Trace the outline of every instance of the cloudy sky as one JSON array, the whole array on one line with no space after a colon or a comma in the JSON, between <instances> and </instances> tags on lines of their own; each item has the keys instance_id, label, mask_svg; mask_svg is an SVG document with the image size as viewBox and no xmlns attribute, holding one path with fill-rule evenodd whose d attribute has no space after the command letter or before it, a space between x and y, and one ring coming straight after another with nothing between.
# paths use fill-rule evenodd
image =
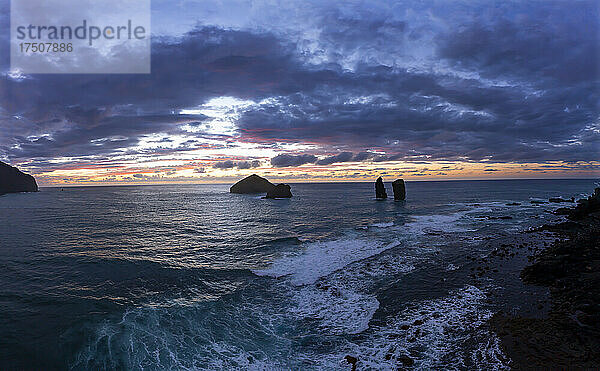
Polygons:
<instances>
[{"instance_id":1,"label":"cloudy sky","mask_svg":"<svg viewBox=\"0 0 600 371\"><path fill-rule=\"evenodd\" d=\"M25 75L9 68L9 0L0 0L0 159L33 173L43 185L166 182L226 182L253 173L285 181L365 181L381 175L388 179L443 179L565 177L596 177L600 176L599 62L600 8L597 1L328 1L156 0L152 2L152 73L148 75Z\"/></svg>"}]
</instances>

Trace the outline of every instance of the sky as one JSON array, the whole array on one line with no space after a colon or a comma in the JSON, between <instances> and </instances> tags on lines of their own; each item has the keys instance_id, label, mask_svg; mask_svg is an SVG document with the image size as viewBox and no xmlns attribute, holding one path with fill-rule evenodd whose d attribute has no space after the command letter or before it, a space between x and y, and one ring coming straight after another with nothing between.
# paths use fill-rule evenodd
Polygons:
<instances>
[{"instance_id":1,"label":"sky","mask_svg":"<svg viewBox=\"0 0 600 371\"><path fill-rule=\"evenodd\" d=\"M286 182L372 181L376 178L418 180L532 178L596 178L600 176L600 117L599 113L600 7L597 1L331 1L153 0L151 75L80 75L24 74L9 68L9 0L0 1L0 159L35 175L41 185L179 183L227 183L253 173Z\"/></svg>"}]
</instances>

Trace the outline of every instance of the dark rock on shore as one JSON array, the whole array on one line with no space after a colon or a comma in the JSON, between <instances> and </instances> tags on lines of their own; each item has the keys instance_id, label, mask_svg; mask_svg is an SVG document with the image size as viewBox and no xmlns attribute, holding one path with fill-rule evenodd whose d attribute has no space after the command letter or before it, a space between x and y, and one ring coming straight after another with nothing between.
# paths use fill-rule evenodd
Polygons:
<instances>
[{"instance_id":1,"label":"dark rock on shore","mask_svg":"<svg viewBox=\"0 0 600 371\"><path fill-rule=\"evenodd\" d=\"M574 198L569 199L571 200L559 198L551 198L550 197L549 202L555 203L568 202L573 203L575 202Z\"/></svg>"},{"instance_id":2,"label":"dark rock on shore","mask_svg":"<svg viewBox=\"0 0 600 371\"><path fill-rule=\"evenodd\" d=\"M16 168L2 162L0 162L0 195L7 193L32 192L38 192L38 187L35 178L32 176L22 172Z\"/></svg>"},{"instance_id":3,"label":"dark rock on shore","mask_svg":"<svg viewBox=\"0 0 600 371\"><path fill-rule=\"evenodd\" d=\"M554 212L554 214L559 215L568 215L570 214L572 210L571 208L562 207L557 209Z\"/></svg>"},{"instance_id":4,"label":"dark rock on shore","mask_svg":"<svg viewBox=\"0 0 600 371\"><path fill-rule=\"evenodd\" d=\"M551 295L551 310L545 318L528 318L496 314L490 322L502 341L502 348L512 360L511 366L515 369L600 369L600 288L600 189L597 188L592 196L579 201L577 206L571 209L561 208L561 214L568 212L569 221L539 227L537 231L550 231L558 234L558 239L534 257L534 263L524 268L521 273L521 278L527 283L548 287Z\"/></svg>"},{"instance_id":5,"label":"dark rock on shore","mask_svg":"<svg viewBox=\"0 0 600 371\"><path fill-rule=\"evenodd\" d=\"M406 196L405 184L403 180L404 179L396 179L392 184L393 191L394 195L394 200L397 201L405 200Z\"/></svg>"},{"instance_id":6,"label":"dark rock on shore","mask_svg":"<svg viewBox=\"0 0 600 371\"><path fill-rule=\"evenodd\" d=\"M387 199L387 193L384 186L383 181L381 177L379 177L376 181L375 186L376 198L379 199Z\"/></svg>"},{"instance_id":7,"label":"dark rock on shore","mask_svg":"<svg viewBox=\"0 0 600 371\"><path fill-rule=\"evenodd\" d=\"M397 358L403 364L401 365L406 366L408 367L413 365L414 364L414 360L411 358L407 356L401 356Z\"/></svg>"},{"instance_id":8,"label":"dark rock on shore","mask_svg":"<svg viewBox=\"0 0 600 371\"><path fill-rule=\"evenodd\" d=\"M271 199L278 198L290 198L292 197L291 188L289 185L285 184L278 184L268 191L265 198Z\"/></svg>"},{"instance_id":9,"label":"dark rock on shore","mask_svg":"<svg viewBox=\"0 0 600 371\"><path fill-rule=\"evenodd\" d=\"M568 214L568 218L574 220L579 220L584 218L590 214L600 212L600 187L595 189L592 195L586 199L581 199L577 201L577 206Z\"/></svg>"},{"instance_id":10,"label":"dark rock on shore","mask_svg":"<svg viewBox=\"0 0 600 371\"><path fill-rule=\"evenodd\" d=\"M231 193L245 194L262 193L266 193L272 190L276 186L270 182L266 179L254 174L239 181L233 185L230 189Z\"/></svg>"},{"instance_id":11,"label":"dark rock on shore","mask_svg":"<svg viewBox=\"0 0 600 371\"><path fill-rule=\"evenodd\" d=\"M505 205L510 206L517 206L521 205L521 203L515 202L511 203L508 203Z\"/></svg>"},{"instance_id":12,"label":"dark rock on shore","mask_svg":"<svg viewBox=\"0 0 600 371\"><path fill-rule=\"evenodd\" d=\"M356 371L356 364L358 361L359 360L355 357L348 355L347 354L344 358L348 364L352 365L352 371Z\"/></svg>"}]
</instances>

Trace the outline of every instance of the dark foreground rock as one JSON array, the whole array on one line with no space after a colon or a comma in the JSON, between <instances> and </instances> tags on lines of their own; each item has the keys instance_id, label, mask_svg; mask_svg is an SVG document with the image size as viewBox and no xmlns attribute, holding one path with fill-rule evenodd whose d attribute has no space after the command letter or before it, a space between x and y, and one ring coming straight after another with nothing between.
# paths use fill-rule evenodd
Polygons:
<instances>
[{"instance_id":1,"label":"dark foreground rock","mask_svg":"<svg viewBox=\"0 0 600 371\"><path fill-rule=\"evenodd\" d=\"M381 177L379 177L376 181L375 185L376 197L378 199L387 199L387 193L384 186L383 181Z\"/></svg>"},{"instance_id":2,"label":"dark foreground rock","mask_svg":"<svg viewBox=\"0 0 600 371\"><path fill-rule=\"evenodd\" d=\"M405 200L406 196L405 184L403 180L404 179L396 179L392 184L393 191L394 195L394 200L396 201L400 201Z\"/></svg>"},{"instance_id":3,"label":"dark foreground rock","mask_svg":"<svg viewBox=\"0 0 600 371\"><path fill-rule=\"evenodd\" d=\"M568 214L568 218L574 220L579 220L583 219L592 214L600 212L600 187L595 189L593 194L586 199L581 199L577 201L577 206Z\"/></svg>"},{"instance_id":4,"label":"dark foreground rock","mask_svg":"<svg viewBox=\"0 0 600 371\"><path fill-rule=\"evenodd\" d=\"M262 193L266 193L272 190L276 186L270 182L266 179L254 174L239 181L233 185L230 189L230 193L247 194Z\"/></svg>"},{"instance_id":5,"label":"dark foreground rock","mask_svg":"<svg viewBox=\"0 0 600 371\"><path fill-rule=\"evenodd\" d=\"M559 238L551 245L535 257L535 262L522 270L521 277L526 283L549 287L551 296L551 309L546 318L532 318L516 317L498 314L493 317L490 323L500 338L505 352L512 360L512 369L600 369L600 199L600 189L596 189L592 196L579 202L568 214L570 221L544 226L537 230L557 232Z\"/></svg>"},{"instance_id":6,"label":"dark foreground rock","mask_svg":"<svg viewBox=\"0 0 600 371\"><path fill-rule=\"evenodd\" d=\"M574 203L574 198L569 199L555 198L551 198L550 197L549 202L556 203L560 203L565 202L570 203Z\"/></svg>"},{"instance_id":7,"label":"dark foreground rock","mask_svg":"<svg viewBox=\"0 0 600 371\"><path fill-rule=\"evenodd\" d=\"M268 191L266 195L266 198L270 199L279 198L290 198L292 197L291 188L289 185L285 184L278 184Z\"/></svg>"},{"instance_id":8,"label":"dark foreground rock","mask_svg":"<svg viewBox=\"0 0 600 371\"><path fill-rule=\"evenodd\" d=\"M38 192L38 187L34 177L22 172L16 168L2 162L0 162L0 194L24 192Z\"/></svg>"},{"instance_id":9,"label":"dark foreground rock","mask_svg":"<svg viewBox=\"0 0 600 371\"><path fill-rule=\"evenodd\" d=\"M348 364L352 366L351 370L354 371L356 371L358 359L355 357L348 355L347 354L344 358Z\"/></svg>"}]
</instances>

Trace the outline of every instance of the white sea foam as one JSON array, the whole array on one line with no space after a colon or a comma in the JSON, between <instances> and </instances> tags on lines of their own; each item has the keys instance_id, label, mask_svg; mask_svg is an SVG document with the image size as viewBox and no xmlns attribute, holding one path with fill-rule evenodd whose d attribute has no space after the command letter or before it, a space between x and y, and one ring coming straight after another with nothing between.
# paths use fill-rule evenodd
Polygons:
<instances>
[{"instance_id":1,"label":"white sea foam","mask_svg":"<svg viewBox=\"0 0 600 371\"><path fill-rule=\"evenodd\" d=\"M382 222L380 223L375 223L370 225L370 227L381 228L386 228L394 226L394 223L392 222Z\"/></svg>"},{"instance_id":2,"label":"white sea foam","mask_svg":"<svg viewBox=\"0 0 600 371\"><path fill-rule=\"evenodd\" d=\"M379 308L379 303L374 296L366 294L350 289L338 286L322 286L316 287L311 285L302 287L292 296L295 304L289 311L305 320L315 321L320 329L330 333L341 334L347 333L352 334L360 333L368 328L368 324L376 310Z\"/></svg>"},{"instance_id":3,"label":"white sea foam","mask_svg":"<svg viewBox=\"0 0 600 371\"><path fill-rule=\"evenodd\" d=\"M447 265L446 270L449 271L454 271L460 268L460 267L454 264L451 263Z\"/></svg>"},{"instance_id":4,"label":"white sea foam","mask_svg":"<svg viewBox=\"0 0 600 371\"><path fill-rule=\"evenodd\" d=\"M319 368L338 368L343 364L345 355L352 355L358 359L358 368L363 369L394 370L401 366L401 357L408 356L414 360L414 368L419 370L442 369L462 369L473 368L483 370L501 370L509 368L507 357L502 354L494 334L489 333L483 326L491 316L491 311L483 309L483 302L486 297L485 293L473 286L467 286L445 297L417 303L390 320L386 325L368 330L366 339L353 342L349 341L338 353L324 356L319 359ZM475 340L475 345L468 346L465 344Z\"/></svg>"},{"instance_id":5,"label":"white sea foam","mask_svg":"<svg viewBox=\"0 0 600 371\"><path fill-rule=\"evenodd\" d=\"M271 266L266 269L253 271L256 275L265 276L278 277L289 276L292 283L297 286L314 283L320 278L328 275L354 262L362 260L378 254L392 247L397 246L397 242L385 244L375 240L357 239L343 239L331 241L310 243L307 247L300 252L286 255L279 259L273 262Z\"/></svg>"},{"instance_id":6,"label":"white sea foam","mask_svg":"<svg viewBox=\"0 0 600 371\"><path fill-rule=\"evenodd\" d=\"M447 215L431 215L413 216L412 221L406 224L406 226L411 233L419 235L423 234L450 233L457 232L466 232L470 230L459 223L460 219L464 217L467 212L458 212Z\"/></svg>"},{"instance_id":7,"label":"white sea foam","mask_svg":"<svg viewBox=\"0 0 600 371\"><path fill-rule=\"evenodd\" d=\"M471 353L471 359L476 368L480 370L510 370L511 361L503 352L500 345L500 339L496 334L488 331L482 334L487 340L484 339L480 341L477 348Z\"/></svg>"}]
</instances>

